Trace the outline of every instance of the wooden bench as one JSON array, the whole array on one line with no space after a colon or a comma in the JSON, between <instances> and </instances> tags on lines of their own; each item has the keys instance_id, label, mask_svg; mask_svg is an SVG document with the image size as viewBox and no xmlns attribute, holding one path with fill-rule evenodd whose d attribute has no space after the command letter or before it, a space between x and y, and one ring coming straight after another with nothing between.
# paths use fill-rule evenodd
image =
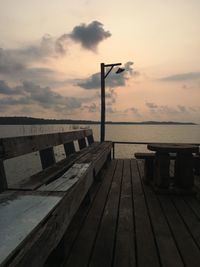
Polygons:
<instances>
[{"instance_id":1,"label":"wooden bench","mask_svg":"<svg viewBox=\"0 0 200 267\"><path fill-rule=\"evenodd\" d=\"M0 266L18 266L22 267L29 266L43 266L50 253L54 250L62 238L70 222L83 200L86 196L95 178L99 173L111 155L112 142L94 142L92 130L83 130L65 133L59 133L42 135L0 139L0 246ZM4 161L16 157L36 151L39 151L41 163L43 170L9 187L7 181L4 166ZM58 162L55 162L54 147L58 145L63 145L65 150L66 158ZM74 141L78 141L79 146L79 150L75 151Z\"/></svg>"}]
</instances>

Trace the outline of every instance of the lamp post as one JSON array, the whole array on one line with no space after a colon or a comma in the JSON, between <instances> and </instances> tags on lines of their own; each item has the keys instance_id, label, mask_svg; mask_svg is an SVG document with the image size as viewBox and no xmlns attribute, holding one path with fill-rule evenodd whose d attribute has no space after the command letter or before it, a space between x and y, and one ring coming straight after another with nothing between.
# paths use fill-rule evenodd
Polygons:
<instances>
[{"instance_id":1,"label":"lamp post","mask_svg":"<svg viewBox=\"0 0 200 267\"><path fill-rule=\"evenodd\" d=\"M105 80L106 78L109 74L112 71L113 67L122 65L121 63L107 64L102 63L100 64L101 72L101 125L100 136L100 140L102 143L105 139ZM119 68L116 72L116 74L123 72L124 70L123 68ZM107 72L105 72L105 68L109 68Z\"/></svg>"}]
</instances>

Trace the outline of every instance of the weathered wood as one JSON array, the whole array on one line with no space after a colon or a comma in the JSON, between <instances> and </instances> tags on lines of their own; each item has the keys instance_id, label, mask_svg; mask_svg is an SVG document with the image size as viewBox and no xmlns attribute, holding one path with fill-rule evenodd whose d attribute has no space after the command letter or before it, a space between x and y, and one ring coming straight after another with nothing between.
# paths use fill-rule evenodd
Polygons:
<instances>
[{"instance_id":1,"label":"weathered wood","mask_svg":"<svg viewBox=\"0 0 200 267\"><path fill-rule=\"evenodd\" d=\"M187 226L191 234L199 248L200 248L200 221L198 217L192 210L190 207L182 198L178 197L173 197L173 202L181 217L184 222Z\"/></svg>"},{"instance_id":2,"label":"weathered wood","mask_svg":"<svg viewBox=\"0 0 200 267\"><path fill-rule=\"evenodd\" d=\"M82 139L78 139L79 148L80 150L86 147L86 142L85 138L80 138Z\"/></svg>"},{"instance_id":3,"label":"weathered wood","mask_svg":"<svg viewBox=\"0 0 200 267\"><path fill-rule=\"evenodd\" d=\"M62 198L58 196L46 196L38 195L34 196L33 194L29 195L24 195L20 192L13 197L13 193L10 191L10 196L6 193L1 195L0 206L0 265L3 266L19 249L19 245L22 250L22 242L27 239L31 232L37 228L45 219L52 210L59 202ZM5 194L5 200L3 197Z\"/></svg>"},{"instance_id":4,"label":"weathered wood","mask_svg":"<svg viewBox=\"0 0 200 267\"><path fill-rule=\"evenodd\" d=\"M11 189L35 190L36 189L42 185L50 182L58 178L64 174L71 166L81 158L88 154L90 150L91 150L95 149L98 144L94 143L88 147L71 155L67 158L60 161L46 169L28 178L23 180L19 183L19 182L16 184L9 187Z\"/></svg>"},{"instance_id":5,"label":"weathered wood","mask_svg":"<svg viewBox=\"0 0 200 267\"><path fill-rule=\"evenodd\" d=\"M112 266L112 261L114 245L117 222L119 204L120 196L120 191L121 183L122 179L123 161L119 161L115 172L113 181L111 186L106 205L104 210L102 219L100 227L98 234L93 251L90 262L91 267L96 266L94 267L107 266Z\"/></svg>"},{"instance_id":6,"label":"weathered wood","mask_svg":"<svg viewBox=\"0 0 200 267\"><path fill-rule=\"evenodd\" d=\"M93 181L92 172L88 172L87 176L82 178L77 182L76 186L72 188L69 192L67 192L49 218L38 230L33 233L29 240L18 253L12 261L9 266L12 267L20 266L21 267L25 267L29 266L33 267L37 266L38 267L43 266L47 258L51 251L57 246L64 234L72 218L79 207L81 203L89 189Z\"/></svg>"},{"instance_id":7,"label":"weathered wood","mask_svg":"<svg viewBox=\"0 0 200 267\"><path fill-rule=\"evenodd\" d=\"M111 151L112 146L112 142L104 142L97 145L95 149L90 151L89 153L77 161L80 163L85 163L90 162L93 164L94 170L94 175L97 176L102 167L105 163L106 162L109 155Z\"/></svg>"},{"instance_id":8,"label":"weathered wood","mask_svg":"<svg viewBox=\"0 0 200 267\"><path fill-rule=\"evenodd\" d=\"M53 147L49 147L49 148L42 150L39 151L41 161L42 169L45 169L54 164L55 164L56 160L55 162L55 157Z\"/></svg>"},{"instance_id":9,"label":"weathered wood","mask_svg":"<svg viewBox=\"0 0 200 267\"><path fill-rule=\"evenodd\" d=\"M180 216L177 212L177 211L169 197L159 196L160 202L163 210L167 219L169 225L174 237L185 266L191 266L195 267L199 266L200 258L200 252L198 247L194 241L193 238L185 225L185 224Z\"/></svg>"},{"instance_id":10,"label":"weathered wood","mask_svg":"<svg viewBox=\"0 0 200 267\"><path fill-rule=\"evenodd\" d=\"M115 170L117 162L112 162L105 176L102 184L98 192L90 211L89 212L85 222L75 243L67 257L64 266L69 267L80 266L85 267L89 265L90 255L95 242L95 240L101 219L105 206L107 198L110 188Z\"/></svg>"},{"instance_id":11,"label":"weathered wood","mask_svg":"<svg viewBox=\"0 0 200 267\"><path fill-rule=\"evenodd\" d=\"M148 211L146 204L145 198L141 183L136 161L131 160L131 164L132 186L133 193L134 209L134 213L135 227L137 247L137 266L153 266L155 267L160 265L157 248L156 246L155 239L152 229Z\"/></svg>"},{"instance_id":12,"label":"weathered wood","mask_svg":"<svg viewBox=\"0 0 200 267\"><path fill-rule=\"evenodd\" d=\"M121 191L119 211L118 224L116 235L116 239L114 257L114 266L117 267L132 266L136 266L136 249L135 240L136 238L134 230L135 225L133 219L133 209L132 196L131 183L130 160L125 160L124 163L123 173L123 177Z\"/></svg>"},{"instance_id":13,"label":"weathered wood","mask_svg":"<svg viewBox=\"0 0 200 267\"><path fill-rule=\"evenodd\" d=\"M72 141L64 144L64 148L66 156L70 155L74 153L75 153L75 149L74 142Z\"/></svg>"},{"instance_id":14,"label":"weathered wood","mask_svg":"<svg viewBox=\"0 0 200 267\"><path fill-rule=\"evenodd\" d=\"M56 146L70 142L74 140L76 140L87 137L88 135L92 135L92 129L87 129L89 130L73 131L74 132L58 133L40 135L28 136L5 138L0 139L0 159L4 159L3 160L33 152L42 150L51 147Z\"/></svg>"},{"instance_id":15,"label":"weathered wood","mask_svg":"<svg viewBox=\"0 0 200 267\"><path fill-rule=\"evenodd\" d=\"M78 238L83 225L91 208L99 190L102 185L99 183L93 183L93 184L90 190L89 189L90 199L91 200L89 203L85 204L85 199L84 199L79 208L77 212L74 216L63 238L64 240L64 251L65 259L68 259L73 248L74 243ZM48 263L51 262L51 258L55 255L51 255L48 260L47 266L46 264L45 267L49 267ZM58 265L56 261L54 261L55 263L53 266L57 267Z\"/></svg>"},{"instance_id":16,"label":"weathered wood","mask_svg":"<svg viewBox=\"0 0 200 267\"><path fill-rule=\"evenodd\" d=\"M82 164L79 164L75 163L69 170L64 173L61 177L46 185L44 185L37 189L40 191L66 191L70 189L75 183L77 183L80 178L84 176L90 166L91 165L86 163Z\"/></svg>"},{"instance_id":17,"label":"weathered wood","mask_svg":"<svg viewBox=\"0 0 200 267\"><path fill-rule=\"evenodd\" d=\"M150 187L144 184L143 186L146 199L146 203L148 207L149 212L156 240L162 266L165 267L169 267L174 266L178 267L183 267L184 265L181 258L177 247L168 225L165 218L156 195L155 194ZM137 162L138 164L139 170L142 175L143 172L143 166L142 162Z\"/></svg>"},{"instance_id":18,"label":"weathered wood","mask_svg":"<svg viewBox=\"0 0 200 267\"><path fill-rule=\"evenodd\" d=\"M0 192L1 192L7 189L8 186L5 172L4 165L3 161L0 160Z\"/></svg>"}]
</instances>

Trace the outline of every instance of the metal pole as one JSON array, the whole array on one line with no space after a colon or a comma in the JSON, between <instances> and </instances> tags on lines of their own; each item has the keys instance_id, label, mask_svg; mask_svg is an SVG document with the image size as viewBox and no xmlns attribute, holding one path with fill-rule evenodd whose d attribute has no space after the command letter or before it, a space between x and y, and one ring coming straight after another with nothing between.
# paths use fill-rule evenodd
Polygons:
<instances>
[{"instance_id":1,"label":"metal pole","mask_svg":"<svg viewBox=\"0 0 200 267\"><path fill-rule=\"evenodd\" d=\"M105 139L105 67L104 63L101 63L101 135L100 133L101 140L99 141L103 142Z\"/></svg>"}]
</instances>

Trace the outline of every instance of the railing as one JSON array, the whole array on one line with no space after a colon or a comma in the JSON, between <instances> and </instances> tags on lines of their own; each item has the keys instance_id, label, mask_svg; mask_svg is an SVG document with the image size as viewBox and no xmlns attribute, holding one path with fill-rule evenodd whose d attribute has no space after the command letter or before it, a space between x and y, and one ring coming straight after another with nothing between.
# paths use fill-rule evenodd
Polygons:
<instances>
[{"instance_id":1,"label":"railing","mask_svg":"<svg viewBox=\"0 0 200 267\"><path fill-rule=\"evenodd\" d=\"M120 144L125 145L147 145L152 143L161 144L165 143L166 144L170 144L173 142L139 142L123 141L111 141L113 142L112 157L114 160L115 158L115 146ZM189 145L195 145L200 147L200 143L180 143L180 144L184 145L182 144Z\"/></svg>"}]
</instances>

